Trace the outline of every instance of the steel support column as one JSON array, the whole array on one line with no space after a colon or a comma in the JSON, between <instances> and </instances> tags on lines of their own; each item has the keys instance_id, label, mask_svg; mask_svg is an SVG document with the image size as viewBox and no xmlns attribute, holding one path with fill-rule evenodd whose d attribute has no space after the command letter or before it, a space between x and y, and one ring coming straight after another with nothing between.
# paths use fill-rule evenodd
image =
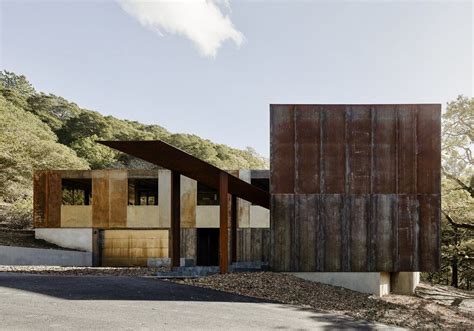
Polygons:
<instances>
[{"instance_id":1,"label":"steel support column","mask_svg":"<svg viewBox=\"0 0 474 331\"><path fill-rule=\"evenodd\" d=\"M169 246L171 249L172 267L180 267L180 175L178 172L172 171L171 186L171 227L170 232L171 245Z\"/></svg>"},{"instance_id":2,"label":"steel support column","mask_svg":"<svg viewBox=\"0 0 474 331\"><path fill-rule=\"evenodd\" d=\"M237 197L234 195L232 195L231 206L231 246L232 244L231 251L231 262L236 262L237 260L237 228L238 226L237 221L238 223L237 216Z\"/></svg>"},{"instance_id":3,"label":"steel support column","mask_svg":"<svg viewBox=\"0 0 474 331\"><path fill-rule=\"evenodd\" d=\"M220 273L228 273L228 218L229 212L228 189L228 175L225 171L220 173L219 188L220 210L220 243L219 247L220 251L219 258Z\"/></svg>"}]
</instances>

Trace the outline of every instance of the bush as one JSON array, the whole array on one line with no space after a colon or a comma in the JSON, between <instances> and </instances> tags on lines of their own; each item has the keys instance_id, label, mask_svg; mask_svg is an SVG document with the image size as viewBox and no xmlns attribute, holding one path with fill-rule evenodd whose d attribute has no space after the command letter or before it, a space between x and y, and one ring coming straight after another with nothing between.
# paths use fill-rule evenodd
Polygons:
<instances>
[{"instance_id":1,"label":"bush","mask_svg":"<svg viewBox=\"0 0 474 331\"><path fill-rule=\"evenodd\" d=\"M5 225L11 229L27 229L32 228L33 221L32 212L32 198L26 198L28 199L18 200L11 204L5 206L4 210L1 215Z\"/></svg>"}]
</instances>

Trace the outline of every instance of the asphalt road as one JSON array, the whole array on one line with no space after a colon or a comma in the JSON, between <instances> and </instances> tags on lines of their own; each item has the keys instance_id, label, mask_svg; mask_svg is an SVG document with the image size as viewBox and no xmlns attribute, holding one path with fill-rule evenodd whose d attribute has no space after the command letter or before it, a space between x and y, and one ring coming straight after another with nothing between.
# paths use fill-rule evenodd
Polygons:
<instances>
[{"instance_id":1,"label":"asphalt road","mask_svg":"<svg viewBox=\"0 0 474 331\"><path fill-rule=\"evenodd\" d=\"M2 273L0 277L0 329L124 329L193 330L264 329L296 329L300 330L322 328L359 328L366 329L384 327L363 322L336 315L315 313L304 309L196 287L176 284L152 278L139 277L57 276L15 274Z\"/></svg>"}]
</instances>

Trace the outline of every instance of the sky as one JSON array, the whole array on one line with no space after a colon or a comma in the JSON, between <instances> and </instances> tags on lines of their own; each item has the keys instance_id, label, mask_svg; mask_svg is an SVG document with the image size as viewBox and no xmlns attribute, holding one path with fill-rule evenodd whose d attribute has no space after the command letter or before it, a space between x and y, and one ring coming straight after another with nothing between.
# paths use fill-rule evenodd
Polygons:
<instances>
[{"instance_id":1,"label":"sky","mask_svg":"<svg viewBox=\"0 0 474 331\"><path fill-rule=\"evenodd\" d=\"M202 0L143 2L131 0L109 1L26 1L0 0L0 68L26 75L37 90L62 96L82 107L120 118L160 125L175 133L192 133L216 142L240 148L251 146L264 156L269 157L269 103L445 103L461 94L472 97L473 93L473 7L471 1L287 1L250 1Z\"/></svg>"}]
</instances>

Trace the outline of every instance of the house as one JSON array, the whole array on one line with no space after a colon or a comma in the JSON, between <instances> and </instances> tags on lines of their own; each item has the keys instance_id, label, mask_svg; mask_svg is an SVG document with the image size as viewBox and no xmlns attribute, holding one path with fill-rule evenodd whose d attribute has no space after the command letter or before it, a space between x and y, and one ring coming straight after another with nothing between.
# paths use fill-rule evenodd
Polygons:
<instances>
[{"instance_id":1,"label":"house","mask_svg":"<svg viewBox=\"0 0 474 331\"><path fill-rule=\"evenodd\" d=\"M35 196L34 223L36 237L55 243L64 247L94 252L94 264L98 266L143 266L167 263L170 257L169 251L171 219L171 171L165 169L145 170L110 169L106 170L58 170L36 171L34 175L34 192ZM182 263L200 266L219 265L219 192L214 189L187 177L181 176L180 184L181 254ZM238 201L236 237L240 248L235 252L235 261L255 261L268 262L270 230L269 210L241 199ZM269 170L237 170L230 173L268 192L269 188Z\"/></svg>"}]
</instances>

